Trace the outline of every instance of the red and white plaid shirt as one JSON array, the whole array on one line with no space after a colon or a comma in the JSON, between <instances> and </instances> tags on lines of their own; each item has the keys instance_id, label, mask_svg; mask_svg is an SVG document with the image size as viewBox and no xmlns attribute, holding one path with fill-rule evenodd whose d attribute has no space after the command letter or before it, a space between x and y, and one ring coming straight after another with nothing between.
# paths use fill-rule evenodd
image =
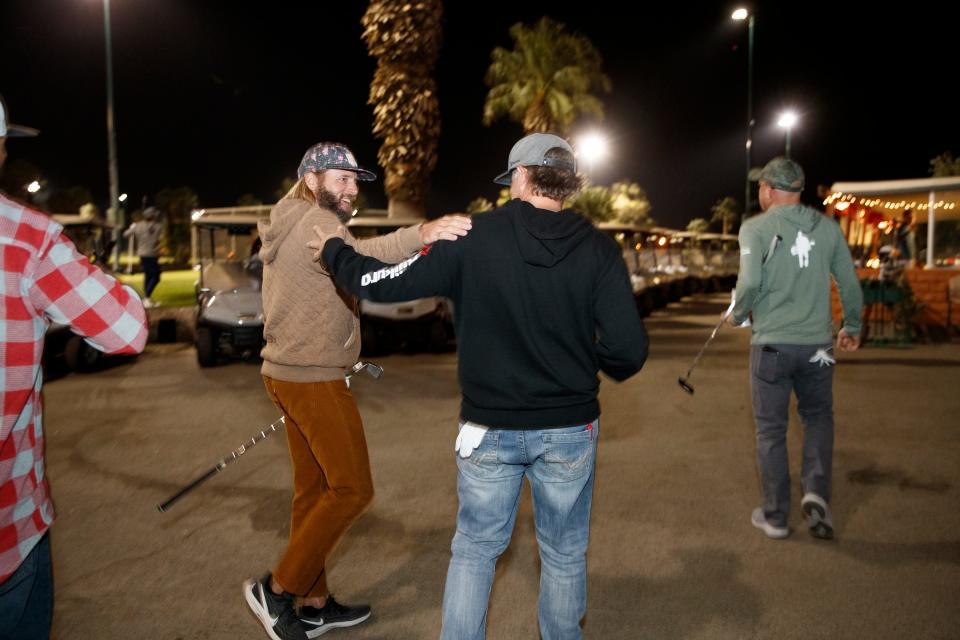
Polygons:
<instances>
[{"instance_id":1,"label":"red and white plaid shirt","mask_svg":"<svg viewBox=\"0 0 960 640\"><path fill-rule=\"evenodd\" d=\"M30 210L0 194L0 299L0 392L2 396L2 424L0 428L0 583L16 570L54 520L54 513L45 472L41 398L41 362L45 333L51 321L66 325L96 348L109 353L139 353L145 346L147 331L144 308L137 294L91 264L62 233L62 226L43 213Z\"/></svg>"}]
</instances>

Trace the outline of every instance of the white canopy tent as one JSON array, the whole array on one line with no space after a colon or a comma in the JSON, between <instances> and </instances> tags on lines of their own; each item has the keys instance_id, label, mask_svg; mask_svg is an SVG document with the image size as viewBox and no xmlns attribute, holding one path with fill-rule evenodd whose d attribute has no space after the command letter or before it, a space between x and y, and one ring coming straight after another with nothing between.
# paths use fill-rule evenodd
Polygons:
<instances>
[{"instance_id":1,"label":"white canopy tent","mask_svg":"<svg viewBox=\"0 0 960 640\"><path fill-rule=\"evenodd\" d=\"M934 245L935 225L937 221L960 219L960 176L863 182L834 182L824 205L832 205L836 208L844 202L852 204L860 203L873 209L888 213L891 217L907 209L917 212L917 219L924 210L927 215L927 268L934 267Z\"/></svg>"}]
</instances>

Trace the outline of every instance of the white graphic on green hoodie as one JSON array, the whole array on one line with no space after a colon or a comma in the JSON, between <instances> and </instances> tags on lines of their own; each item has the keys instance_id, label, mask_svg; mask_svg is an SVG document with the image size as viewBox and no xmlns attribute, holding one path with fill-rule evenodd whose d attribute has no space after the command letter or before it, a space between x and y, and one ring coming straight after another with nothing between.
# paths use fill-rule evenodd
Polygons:
<instances>
[{"instance_id":1,"label":"white graphic on green hoodie","mask_svg":"<svg viewBox=\"0 0 960 640\"><path fill-rule=\"evenodd\" d=\"M809 255L812 248L816 243L803 233L803 231L798 231L798 235L794 244L791 248L791 255L797 256L799 261L799 267L804 268L809 266Z\"/></svg>"}]
</instances>

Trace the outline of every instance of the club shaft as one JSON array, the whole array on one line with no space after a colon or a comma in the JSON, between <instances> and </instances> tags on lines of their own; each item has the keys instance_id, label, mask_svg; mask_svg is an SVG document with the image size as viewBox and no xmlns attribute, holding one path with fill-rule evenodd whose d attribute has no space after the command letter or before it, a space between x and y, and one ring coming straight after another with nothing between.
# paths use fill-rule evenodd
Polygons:
<instances>
[{"instance_id":1,"label":"club shaft","mask_svg":"<svg viewBox=\"0 0 960 640\"><path fill-rule=\"evenodd\" d=\"M695 358L685 377L688 379L708 346L716 336L719 330L727 318L728 314L724 314L702 347Z\"/></svg>"},{"instance_id":2,"label":"club shaft","mask_svg":"<svg viewBox=\"0 0 960 640\"><path fill-rule=\"evenodd\" d=\"M164 512L182 497L195 489L224 468L230 463L236 460L251 448L276 431L285 424L285 419L282 417L269 425L221 460L215 465L162 503L156 506L160 512Z\"/></svg>"},{"instance_id":3,"label":"club shaft","mask_svg":"<svg viewBox=\"0 0 960 640\"><path fill-rule=\"evenodd\" d=\"M206 481L221 470L223 467L218 463L203 474L181 489L176 493L161 504L157 505L157 508L160 512L164 512L182 497Z\"/></svg>"}]
</instances>

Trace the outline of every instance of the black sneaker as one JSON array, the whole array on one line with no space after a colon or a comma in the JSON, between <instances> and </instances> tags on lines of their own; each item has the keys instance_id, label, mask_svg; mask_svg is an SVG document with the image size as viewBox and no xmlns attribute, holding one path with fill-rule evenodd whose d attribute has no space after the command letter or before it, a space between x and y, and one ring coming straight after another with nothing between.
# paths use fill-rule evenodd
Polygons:
<instances>
[{"instance_id":1,"label":"black sneaker","mask_svg":"<svg viewBox=\"0 0 960 640\"><path fill-rule=\"evenodd\" d=\"M826 501L820 496L811 492L807 492L802 498L801 507L807 518L808 527L811 535L816 538L830 540L834 537L832 518Z\"/></svg>"},{"instance_id":2,"label":"black sneaker","mask_svg":"<svg viewBox=\"0 0 960 640\"><path fill-rule=\"evenodd\" d=\"M304 626L296 615L294 607L294 595L284 592L279 595L273 593L270 587L271 574L267 573L261 580L248 580L244 583L243 588L245 599L249 607L261 622L269 636L274 640L304 640L308 637Z\"/></svg>"},{"instance_id":3,"label":"black sneaker","mask_svg":"<svg viewBox=\"0 0 960 640\"><path fill-rule=\"evenodd\" d=\"M331 594L322 608L303 606L300 610L300 619L306 629L307 638L314 638L321 635L334 628L354 626L368 619L371 614L371 608L367 605L348 606L338 603Z\"/></svg>"}]
</instances>

